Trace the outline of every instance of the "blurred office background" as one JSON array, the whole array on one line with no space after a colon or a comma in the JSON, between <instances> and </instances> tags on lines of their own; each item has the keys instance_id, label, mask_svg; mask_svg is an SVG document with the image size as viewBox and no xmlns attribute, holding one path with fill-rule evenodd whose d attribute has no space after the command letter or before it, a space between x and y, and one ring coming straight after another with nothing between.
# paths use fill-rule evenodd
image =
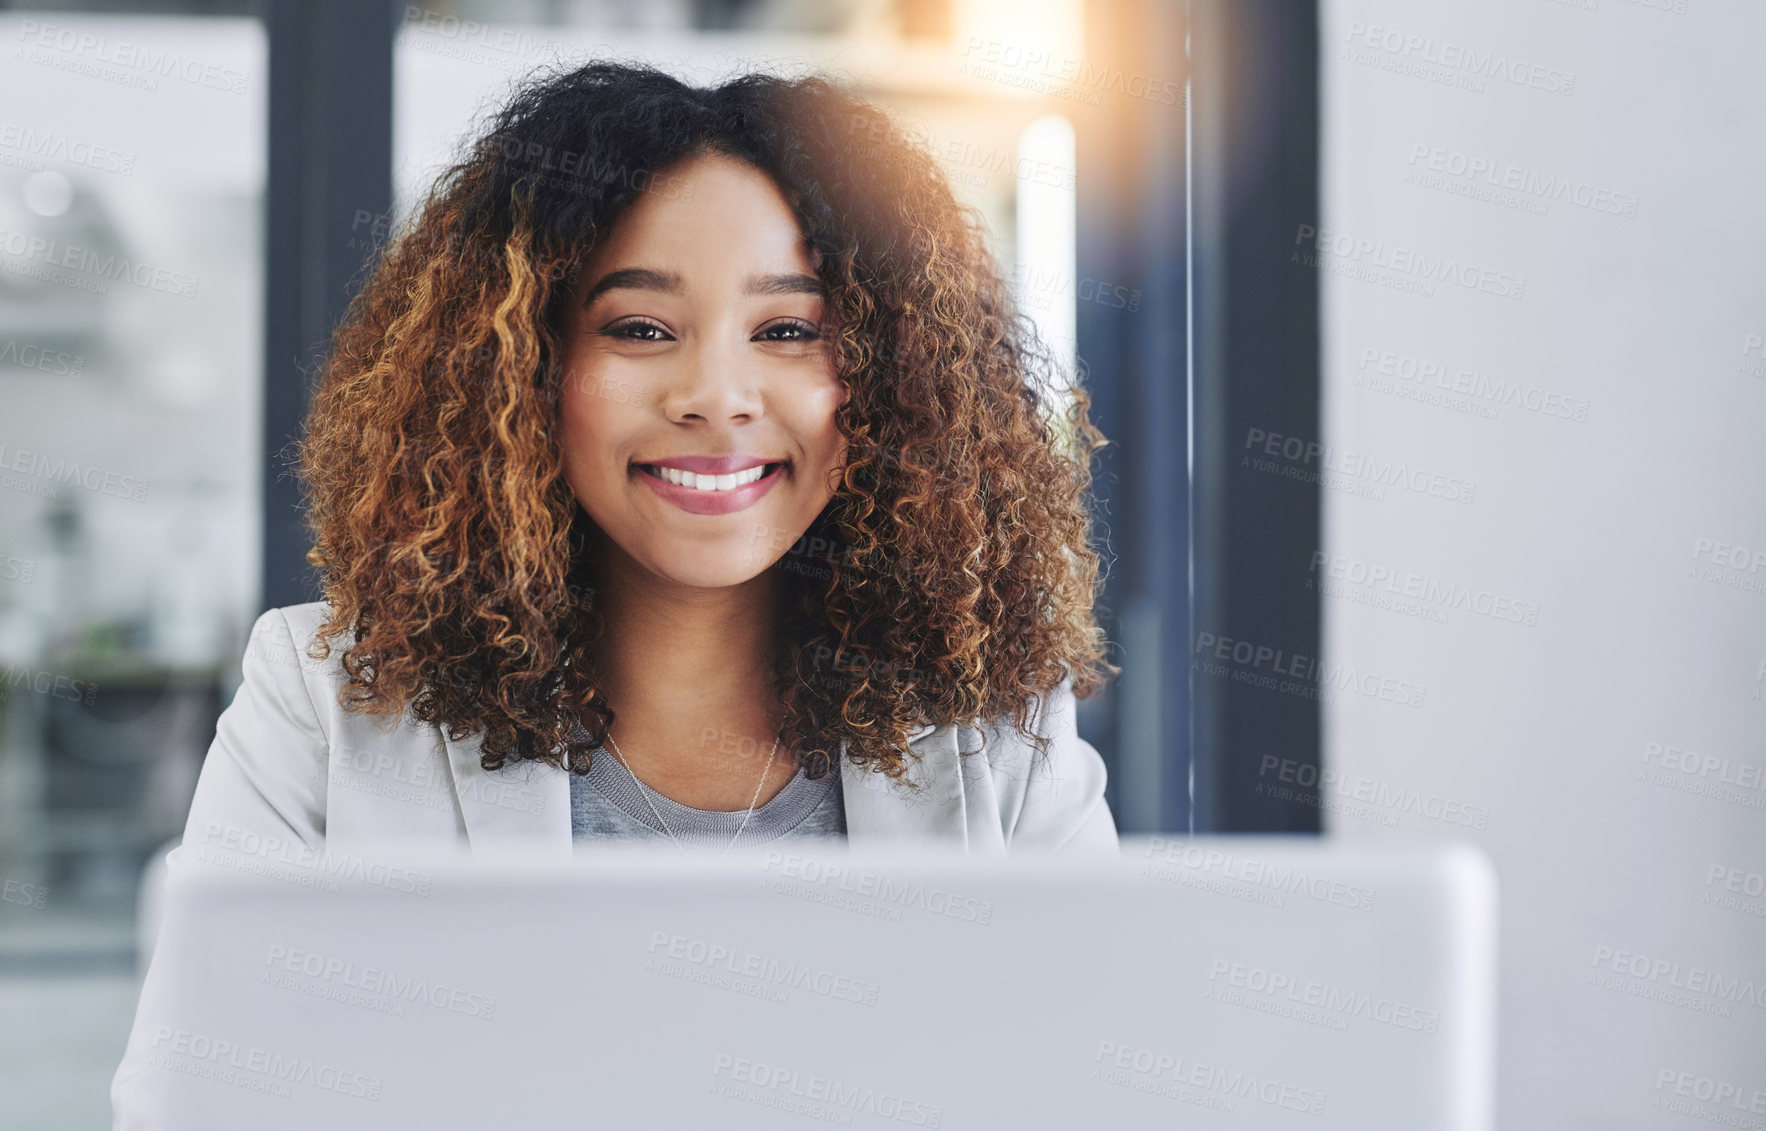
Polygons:
<instances>
[{"instance_id":1,"label":"blurred office background","mask_svg":"<svg viewBox=\"0 0 1766 1131\"><path fill-rule=\"evenodd\" d=\"M403 3L193 1L0 5L0 916L0 1067L10 1127L108 1127L107 1090L135 1005L137 884L143 862L175 835L257 612L312 596L285 445L298 431L307 377L350 285L475 122L534 67L605 57L642 59L700 84L753 68L826 72L889 107L924 140L987 223L1028 316L1085 378L1111 446L1100 466L1100 534L1112 567L1104 613L1124 676L1080 709L1080 728L1111 764L1111 801L1123 831L1323 833L1361 839L1465 838L1494 858L1503 888L1502 1126L1690 1127L1669 1076L1766 1089L1766 677L1766 278L1756 260L1766 241L1766 110L1745 53L1766 33L1766 12L1744 0L1456 0L1424 9L1392 0L443 0Z\"/></svg>"}]
</instances>

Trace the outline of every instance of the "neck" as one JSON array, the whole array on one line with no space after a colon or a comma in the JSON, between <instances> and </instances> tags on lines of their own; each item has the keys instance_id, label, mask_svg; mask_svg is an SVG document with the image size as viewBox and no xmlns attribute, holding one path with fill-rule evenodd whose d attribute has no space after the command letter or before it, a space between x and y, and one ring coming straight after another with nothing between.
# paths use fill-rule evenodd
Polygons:
<instances>
[{"instance_id":1,"label":"neck","mask_svg":"<svg viewBox=\"0 0 1766 1131\"><path fill-rule=\"evenodd\" d=\"M603 688L616 714L613 736L633 765L713 763L758 767L778 729L779 713L765 651L775 638L783 593L778 575L769 570L737 586L710 589L679 585L643 569L613 545L597 546L597 592L605 625L596 647Z\"/></svg>"}]
</instances>

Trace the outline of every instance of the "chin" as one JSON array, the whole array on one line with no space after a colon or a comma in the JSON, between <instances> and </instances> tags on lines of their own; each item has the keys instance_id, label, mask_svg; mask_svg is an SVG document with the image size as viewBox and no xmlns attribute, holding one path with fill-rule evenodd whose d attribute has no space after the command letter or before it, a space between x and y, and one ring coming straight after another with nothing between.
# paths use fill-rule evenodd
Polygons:
<instances>
[{"instance_id":1,"label":"chin","mask_svg":"<svg viewBox=\"0 0 1766 1131\"><path fill-rule=\"evenodd\" d=\"M707 589L720 589L736 587L749 582L764 573L768 563L757 561L747 563L729 555L701 553L696 552L669 556L662 561L651 565L652 572L679 585Z\"/></svg>"}]
</instances>

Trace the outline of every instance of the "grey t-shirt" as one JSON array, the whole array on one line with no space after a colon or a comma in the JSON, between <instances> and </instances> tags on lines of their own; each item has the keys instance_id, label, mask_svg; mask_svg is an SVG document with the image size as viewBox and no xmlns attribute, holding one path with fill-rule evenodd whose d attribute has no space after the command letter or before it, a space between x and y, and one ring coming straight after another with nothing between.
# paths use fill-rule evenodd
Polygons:
<instances>
[{"instance_id":1,"label":"grey t-shirt","mask_svg":"<svg viewBox=\"0 0 1766 1131\"><path fill-rule=\"evenodd\" d=\"M788 837L845 837L846 831L843 796L838 765L818 781L808 779L801 768L778 794L754 811L743 826L747 811L722 812L692 808L639 785L608 748L596 748L587 775L570 774L570 787L573 841L606 838L668 841L668 835L657 819L658 812L676 838L687 845L723 849L741 829L736 846L750 846Z\"/></svg>"}]
</instances>

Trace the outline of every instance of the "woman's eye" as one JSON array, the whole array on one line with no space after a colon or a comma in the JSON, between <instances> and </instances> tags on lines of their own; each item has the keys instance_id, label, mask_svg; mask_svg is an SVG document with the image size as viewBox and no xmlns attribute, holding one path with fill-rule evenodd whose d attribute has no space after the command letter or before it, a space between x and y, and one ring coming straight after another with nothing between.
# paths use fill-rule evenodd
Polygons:
<instances>
[{"instance_id":1,"label":"woman's eye","mask_svg":"<svg viewBox=\"0 0 1766 1131\"><path fill-rule=\"evenodd\" d=\"M800 322L785 322L771 325L761 330L758 336L763 340L779 342L802 342L818 340L821 336L819 329L811 324Z\"/></svg>"},{"instance_id":2,"label":"woman's eye","mask_svg":"<svg viewBox=\"0 0 1766 1131\"><path fill-rule=\"evenodd\" d=\"M644 322L626 322L615 325L604 331L607 335L622 340L646 342L657 342L670 340L666 330L652 323Z\"/></svg>"}]
</instances>

